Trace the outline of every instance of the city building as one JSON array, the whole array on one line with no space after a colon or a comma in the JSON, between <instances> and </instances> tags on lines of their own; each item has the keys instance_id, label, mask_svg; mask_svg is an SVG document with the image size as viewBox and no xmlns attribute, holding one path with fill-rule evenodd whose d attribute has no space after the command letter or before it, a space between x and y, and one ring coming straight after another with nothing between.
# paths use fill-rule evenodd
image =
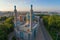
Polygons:
<instances>
[{"instance_id":1,"label":"city building","mask_svg":"<svg viewBox=\"0 0 60 40\"><path fill-rule=\"evenodd\" d=\"M34 40L37 34L38 29L39 25L39 16L35 16L35 14L33 12L33 7L32 9L33 6L31 4L31 9L29 13L23 14L23 13L20 15L18 15L17 10L15 5L14 7L14 11L15 15L14 20L14 27L16 40Z\"/></svg>"}]
</instances>

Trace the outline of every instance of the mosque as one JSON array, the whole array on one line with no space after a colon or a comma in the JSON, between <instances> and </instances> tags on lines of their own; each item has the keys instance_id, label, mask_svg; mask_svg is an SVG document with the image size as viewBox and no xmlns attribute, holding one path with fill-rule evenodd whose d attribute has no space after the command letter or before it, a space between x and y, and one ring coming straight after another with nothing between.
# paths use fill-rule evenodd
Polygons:
<instances>
[{"instance_id":1,"label":"mosque","mask_svg":"<svg viewBox=\"0 0 60 40\"><path fill-rule=\"evenodd\" d=\"M39 16L35 16L34 12L33 11L33 5L31 5L31 9L29 13L27 13L23 14L23 13L19 15L17 12L16 6L14 6L14 15L15 13L14 18L14 28L16 40L34 40L37 34L38 29L39 25Z\"/></svg>"}]
</instances>

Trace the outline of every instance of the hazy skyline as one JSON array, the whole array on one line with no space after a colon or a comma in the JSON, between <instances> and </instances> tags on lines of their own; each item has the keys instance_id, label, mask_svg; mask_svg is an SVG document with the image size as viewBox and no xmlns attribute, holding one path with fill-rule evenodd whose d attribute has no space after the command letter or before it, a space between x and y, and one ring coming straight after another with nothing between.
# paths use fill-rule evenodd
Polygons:
<instances>
[{"instance_id":1,"label":"hazy skyline","mask_svg":"<svg viewBox=\"0 0 60 40\"><path fill-rule=\"evenodd\" d=\"M60 5L60 0L0 0L0 11L13 11L14 9L14 5L18 6L17 7L17 10L20 11L29 11L30 9L30 5L33 4L33 9L36 11L60 11L60 7L59 3Z\"/></svg>"}]
</instances>

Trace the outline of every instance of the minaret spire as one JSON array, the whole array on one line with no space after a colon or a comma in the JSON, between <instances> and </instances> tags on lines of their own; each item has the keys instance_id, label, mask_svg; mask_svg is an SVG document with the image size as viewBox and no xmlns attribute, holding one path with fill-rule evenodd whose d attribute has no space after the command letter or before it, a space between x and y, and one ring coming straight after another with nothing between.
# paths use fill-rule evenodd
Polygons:
<instances>
[{"instance_id":1,"label":"minaret spire","mask_svg":"<svg viewBox=\"0 0 60 40\"><path fill-rule=\"evenodd\" d=\"M31 11L33 11L33 5L31 5Z\"/></svg>"},{"instance_id":2,"label":"minaret spire","mask_svg":"<svg viewBox=\"0 0 60 40\"><path fill-rule=\"evenodd\" d=\"M14 10L15 14L17 13L16 6L14 6Z\"/></svg>"},{"instance_id":3,"label":"minaret spire","mask_svg":"<svg viewBox=\"0 0 60 40\"><path fill-rule=\"evenodd\" d=\"M31 14L33 14L33 5L31 3Z\"/></svg>"},{"instance_id":4,"label":"minaret spire","mask_svg":"<svg viewBox=\"0 0 60 40\"><path fill-rule=\"evenodd\" d=\"M33 9L33 5L31 5L30 16L30 27L32 31L32 19Z\"/></svg>"},{"instance_id":5,"label":"minaret spire","mask_svg":"<svg viewBox=\"0 0 60 40\"><path fill-rule=\"evenodd\" d=\"M15 17L16 25L17 27L17 11L16 6L15 4L14 9Z\"/></svg>"},{"instance_id":6,"label":"minaret spire","mask_svg":"<svg viewBox=\"0 0 60 40\"><path fill-rule=\"evenodd\" d=\"M17 19L17 13L16 6L14 6L14 11L16 19Z\"/></svg>"},{"instance_id":7,"label":"minaret spire","mask_svg":"<svg viewBox=\"0 0 60 40\"><path fill-rule=\"evenodd\" d=\"M16 19L17 19L17 13L16 6L14 6L14 11Z\"/></svg>"}]
</instances>

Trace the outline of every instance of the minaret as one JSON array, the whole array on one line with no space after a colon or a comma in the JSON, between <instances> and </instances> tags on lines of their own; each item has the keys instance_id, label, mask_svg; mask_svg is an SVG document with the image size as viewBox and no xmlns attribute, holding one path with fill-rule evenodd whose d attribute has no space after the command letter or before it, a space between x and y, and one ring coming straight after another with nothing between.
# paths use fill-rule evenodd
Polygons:
<instances>
[{"instance_id":1,"label":"minaret","mask_svg":"<svg viewBox=\"0 0 60 40\"><path fill-rule=\"evenodd\" d=\"M15 16L16 25L17 27L17 13L16 6L14 6L14 10Z\"/></svg>"},{"instance_id":2,"label":"minaret","mask_svg":"<svg viewBox=\"0 0 60 40\"><path fill-rule=\"evenodd\" d=\"M14 9L15 17L17 17L17 13L16 6L14 6Z\"/></svg>"},{"instance_id":3,"label":"minaret","mask_svg":"<svg viewBox=\"0 0 60 40\"><path fill-rule=\"evenodd\" d=\"M31 13L33 13L33 5L31 5Z\"/></svg>"},{"instance_id":4,"label":"minaret","mask_svg":"<svg viewBox=\"0 0 60 40\"><path fill-rule=\"evenodd\" d=\"M30 27L32 31L32 19L33 9L32 8L33 6L31 4L30 16Z\"/></svg>"}]
</instances>

